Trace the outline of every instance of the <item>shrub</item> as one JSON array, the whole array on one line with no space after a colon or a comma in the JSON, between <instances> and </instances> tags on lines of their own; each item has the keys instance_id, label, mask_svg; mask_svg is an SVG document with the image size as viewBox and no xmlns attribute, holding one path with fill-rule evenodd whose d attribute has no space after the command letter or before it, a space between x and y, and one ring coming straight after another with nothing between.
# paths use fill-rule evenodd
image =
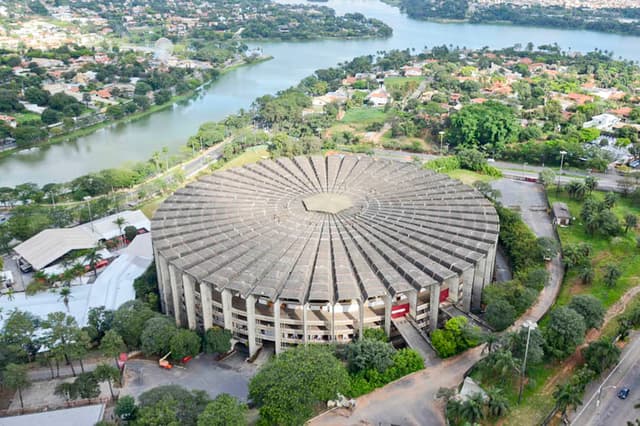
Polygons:
<instances>
[{"instance_id":1,"label":"shrub","mask_svg":"<svg viewBox=\"0 0 640 426\"><path fill-rule=\"evenodd\" d=\"M459 169L461 168L459 159L455 156L449 156L447 157L443 157L432 160L425 163L424 168L440 172L447 172Z\"/></svg>"},{"instance_id":2,"label":"shrub","mask_svg":"<svg viewBox=\"0 0 640 426\"><path fill-rule=\"evenodd\" d=\"M605 310L601 301L591 295L577 295L572 298L568 306L583 317L587 329L595 328L599 328L602 324L604 320Z\"/></svg>"},{"instance_id":3,"label":"shrub","mask_svg":"<svg viewBox=\"0 0 640 426\"><path fill-rule=\"evenodd\" d=\"M547 283L549 279L549 275L548 271L544 268L540 267L541 268L536 268L530 269L519 275L520 280L525 287L532 288L537 290L541 290Z\"/></svg>"},{"instance_id":4,"label":"shrub","mask_svg":"<svg viewBox=\"0 0 640 426\"><path fill-rule=\"evenodd\" d=\"M150 319L146 322L140 338L142 351L147 355L157 355L162 356L170 350L170 341L177 331L175 321L168 317L162 316L157 316Z\"/></svg>"},{"instance_id":5,"label":"shrub","mask_svg":"<svg viewBox=\"0 0 640 426\"><path fill-rule=\"evenodd\" d=\"M393 364L392 357L395 351L392 346L388 343L378 340L362 339L349 344L346 349L346 356L350 372L357 372L365 370L374 369L381 373L383 372Z\"/></svg>"},{"instance_id":6,"label":"shrub","mask_svg":"<svg viewBox=\"0 0 640 426\"><path fill-rule=\"evenodd\" d=\"M576 348L584 339L586 328L584 318L574 310L567 307L561 307L551 311L548 325L543 334L544 334L547 351L550 355L556 358L563 358L574 352Z\"/></svg>"},{"instance_id":7,"label":"shrub","mask_svg":"<svg viewBox=\"0 0 640 426\"><path fill-rule=\"evenodd\" d=\"M217 326L215 326L205 332L204 341L204 352L209 353L224 353L228 352L231 348L231 341L232 335L230 331Z\"/></svg>"}]
</instances>

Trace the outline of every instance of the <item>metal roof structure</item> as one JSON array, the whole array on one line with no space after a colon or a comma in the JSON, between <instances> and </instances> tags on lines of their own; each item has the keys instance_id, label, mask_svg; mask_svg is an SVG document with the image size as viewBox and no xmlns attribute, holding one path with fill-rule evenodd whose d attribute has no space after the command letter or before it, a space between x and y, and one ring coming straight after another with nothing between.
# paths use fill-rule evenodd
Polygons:
<instances>
[{"instance_id":1,"label":"metal roof structure","mask_svg":"<svg viewBox=\"0 0 640 426\"><path fill-rule=\"evenodd\" d=\"M20 244L13 249L16 253L32 265L35 270L40 270L58 259L73 250L89 249L95 247L100 239L98 235L82 227L77 227L73 228L65 228L47 229L42 231L26 241Z\"/></svg>"},{"instance_id":2,"label":"metal roof structure","mask_svg":"<svg viewBox=\"0 0 640 426\"><path fill-rule=\"evenodd\" d=\"M460 274L471 267L494 248L499 230L499 220L493 205L474 189L444 175L418 168L412 164L353 156L279 158L212 174L179 190L158 209L152 222L154 248L175 267L201 282L210 284L218 291L228 289L236 294L301 303L334 302L397 294L412 290L420 290Z\"/></svg>"}]
</instances>

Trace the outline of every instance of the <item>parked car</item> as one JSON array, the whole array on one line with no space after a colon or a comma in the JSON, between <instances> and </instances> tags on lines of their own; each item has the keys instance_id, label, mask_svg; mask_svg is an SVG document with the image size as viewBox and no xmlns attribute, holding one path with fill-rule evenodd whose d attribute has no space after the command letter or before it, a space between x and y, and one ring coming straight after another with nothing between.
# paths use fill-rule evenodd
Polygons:
<instances>
[{"instance_id":1,"label":"parked car","mask_svg":"<svg viewBox=\"0 0 640 426\"><path fill-rule=\"evenodd\" d=\"M619 399L624 400L628 397L630 390L629 388L623 388L619 390L617 395Z\"/></svg>"}]
</instances>

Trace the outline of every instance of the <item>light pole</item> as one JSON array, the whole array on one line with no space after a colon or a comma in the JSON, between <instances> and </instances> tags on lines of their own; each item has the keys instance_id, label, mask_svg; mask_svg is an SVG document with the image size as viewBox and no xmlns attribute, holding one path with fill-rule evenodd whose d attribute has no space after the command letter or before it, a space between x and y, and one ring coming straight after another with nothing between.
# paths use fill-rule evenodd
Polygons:
<instances>
[{"instance_id":1,"label":"light pole","mask_svg":"<svg viewBox=\"0 0 640 426\"><path fill-rule=\"evenodd\" d=\"M529 163L525 162L523 164L523 177L525 174L525 169L528 164Z\"/></svg>"},{"instance_id":2,"label":"light pole","mask_svg":"<svg viewBox=\"0 0 640 426\"><path fill-rule=\"evenodd\" d=\"M83 198L86 202L87 200L87 203L89 214L90 223L92 231L95 231L94 228L92 217L92 215L90 205L91 196L86 196Z\"/></svg>"},{"instance_id":3,"label":"light pole","mask_svg":"<svg viewBox=\"0 0 640 426\"><path fill-rule=\"evenodd\" d=\"M523 323L523 327L527 328L527 337L525 351L521 373L518 400L520 404L522 396L524 383L524 377L526 369L526 364L527 360L530 341L530 336L532 330L537 328L537 323L532 321L528 320Z\"/></svg>"},{"instance_id":4,"label":"light pole","mask_svg":"<svg viewBox=\"0 0 640 426\"><path fill-rule=\"evenodd\" d=\"M567 152L563 150L561 151L560 152L561 156L560 173L562 173L563 169L563 163L564 157L567 153Z\"/></svg>"},{"instance_id":5,"label":"light pole","mask_svg":"<svg viewBox=\"0 0 640 426\"><path fill-rule=\"evenodd\" d=\"M443 131L439 131L440 141L440 153L442 156L443 152L443 140L445 132Z\"/></svg>"}]
</instances>

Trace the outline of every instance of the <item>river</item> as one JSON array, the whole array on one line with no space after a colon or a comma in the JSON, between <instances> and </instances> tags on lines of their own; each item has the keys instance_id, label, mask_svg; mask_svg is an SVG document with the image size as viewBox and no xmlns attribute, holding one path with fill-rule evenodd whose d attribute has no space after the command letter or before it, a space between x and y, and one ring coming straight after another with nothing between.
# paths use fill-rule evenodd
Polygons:
<instances>
[{"instance_id":1,"label":"river","mask_svg":"<svg viewBox=\"0 0 640 426\"><path fill-rule=\"evenodd\" d=\"M565 50L590 51L596 48L613 51L626 59L640 60L640 37L625 36L584 31L564 30L496 25L445 24L412 20L394 8L376 0L330 0L326 5L335 9L337 13L358 12L384 21L394 29L393 37L381 40L323 40L304 42L267 42L252 45L262 47L265 54L274 56L273 60L239 68L225 74L196 97L167 109L129 123L110 126L84 137L26 152L20 152L0 160L0 186L14 186L28 181L42 185L51 182L64 182L87 173L148 159L154 151L167 147L174 152L178 151L203 122L220 119L243 108L248 108L256 97L290 87L317 69L329 67L356 56L375 53L381 50L413 48L420 52L425 46L448 45L475 48L486 46L493 48L509 47L517 43L524 45L530 41L537 45L558 43ZM284 3L296 3L296 0L279 0Z\"/></svg>"}]
</instances>

